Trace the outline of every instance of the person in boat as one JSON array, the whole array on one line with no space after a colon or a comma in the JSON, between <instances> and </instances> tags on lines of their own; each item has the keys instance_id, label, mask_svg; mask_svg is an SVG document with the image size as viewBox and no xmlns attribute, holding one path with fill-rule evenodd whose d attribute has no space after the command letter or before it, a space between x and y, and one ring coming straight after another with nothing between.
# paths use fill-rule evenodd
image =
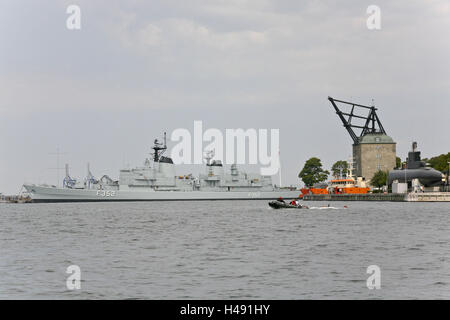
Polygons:
<instances>
[{"instance_id":1,"label":"person in boat","mask_svg":"<svg viewBox=\"0 0 450 320\"><path fill-rule=\"evenodd\" d=\"M285 203L285 202L282 197L279 197L278 200L280 202Z\"/></svg>"},{"instance_id":2,"label":"person in boat","mask_svg":"<svg viewBox=\"0 0 450 320\"><path fill-rule=\"evenodd\" d=\"M289 203L294 206L298 206L298 204L296 200L294 199Z\"/></svg>"}]
</instances>

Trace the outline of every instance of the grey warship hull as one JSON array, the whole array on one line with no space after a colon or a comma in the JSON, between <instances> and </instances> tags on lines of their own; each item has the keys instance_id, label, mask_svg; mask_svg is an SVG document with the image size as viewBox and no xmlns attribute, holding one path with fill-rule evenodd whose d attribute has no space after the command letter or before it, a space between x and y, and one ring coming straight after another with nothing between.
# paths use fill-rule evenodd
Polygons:
<instances>
[{"instance_id":1,"label":"grey warship hull","mask_svg":"<svg viewBox=\"0 0 450 320\"><path fill-rule=\"evenodd\" d=\"M96 202L119 201L185 201L194 200L198 201L203 200L273 200L282 197L287 199L298 198L300 193L299 191L284 189L276 189L272 191L135 191L105 190L71 189L29 185L24 186L30 195L33 203L68 202Z\"/></svg>"},{"instance_id":2,"label":"grey warship hull","mask_svg":"<svg viewBox=\"0 0 450 320\"><path fill-rule=\"evenodd\" d=\"M191 174L185 175L176 175L175 165L170 157L162 155L167 148L164 137L164 144L160 143L156 139L153 148L153 164L149 159L145 160L143 166L120 170L119 177L117 181L106 175L97 180L91 172L88 163L87 175L83 183L69 176L69 168L66 164L66 176L63 181L63 187L44 185L24 184L25 188L33 202L83 202L106 201L172 201L203 200L240 200L259 199L270 200L280 198L299 198L300 192L292 188L282 188L272 185L272 177L254 173L247 173L238 169L237 164L232 164L230 172L226 172L224 166L220 160L212 160L212 152L207 152L205 172L196 177Z\"/></svg>"}]
</instances>

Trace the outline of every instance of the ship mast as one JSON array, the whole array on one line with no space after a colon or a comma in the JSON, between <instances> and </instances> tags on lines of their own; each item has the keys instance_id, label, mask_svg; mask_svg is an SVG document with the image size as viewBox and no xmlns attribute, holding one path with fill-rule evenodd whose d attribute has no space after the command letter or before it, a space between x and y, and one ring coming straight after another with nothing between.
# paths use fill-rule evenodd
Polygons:
<instances>
[{"instance_id":1,"label":"ship mast","mask_svg":"<svg viewBox=\"0 0 450 320\"><path fill-rule=\"evenodd\" d=\"M60 170L65 168L61 168L60 165L60 156L63 155L67 155L67 153L65 152L60 152L60 150L58 146L57 145L56 152L57 153L48 153L51 155L55 155L56 157L56 168L49 168L51 169L55 169L56 171L57 177L57 181L56 186L59 187L60 185Z\"/></svg>"},{"instance_id":2,"label":"ship mast","mask_svg":"<svg viewBox=\"0 0 450 320\"><path fill-rule=\"evenodd\" d=\"M167 149L166 140L166 132L164 132L164 141L165 142L161 143L156 138L154 141L154 146L151 148L155 151L152 153L153 157L153 161L155 162L159 162L161 156L165 151Z\"/></svg>"},{"instance_id":3,"label":"ship mast","mask_svg":"<svg viewBox=\"0 0 450 320\"><path fill-rule=\"evenodd\" d=\"M214 150L209 150L205 152L205 156L204 157L206 161L206 165L209 166L211 165L211 160L214 156Z\"/></svg>"}]
</instances>

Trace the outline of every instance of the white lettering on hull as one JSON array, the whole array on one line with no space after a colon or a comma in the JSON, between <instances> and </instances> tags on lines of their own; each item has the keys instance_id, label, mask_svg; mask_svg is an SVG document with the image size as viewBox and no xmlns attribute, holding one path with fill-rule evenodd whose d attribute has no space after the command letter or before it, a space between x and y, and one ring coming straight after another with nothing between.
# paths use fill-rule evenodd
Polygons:
<instances>
[{"instance_id":1,"label":"white lettering on hull","mask_svg":"<svg viewBox=\"0 0 450 320\"><path fill-rule=\"evenodd\" d=\"M98 195L96 196L107 197L114 197L116 196L116 192L113 190L98 190L96 194Z\"/></svg>"}]
</instances>

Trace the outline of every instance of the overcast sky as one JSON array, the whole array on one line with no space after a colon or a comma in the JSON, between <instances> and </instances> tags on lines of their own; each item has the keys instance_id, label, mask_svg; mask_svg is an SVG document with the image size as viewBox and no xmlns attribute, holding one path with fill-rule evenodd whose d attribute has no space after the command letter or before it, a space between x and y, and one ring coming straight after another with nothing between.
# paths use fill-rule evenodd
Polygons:
<instances>
[{"instance_id":1,"label":"overcast sky","mask_svg":"<svg viewBox=\"0 0 450 320\"><path fill-rule=\"evenodd\" d=\"M193 120L202 120L205 128L279 128L283 179L284 184L299 184L297 176L306 159L317 155L328 169L333 162L350 157L352 141L327 100L327 96L368 104L375 102L385 129L397 143L397 154L404 158L413 140L417 141L424 157L450 152L449 134L450 104L450 6L449 0L353 1L222 0L164 1L34 1L2 0L0 6L0 192L17 193L24 182L56 184L56 157L50 154L58 147L67 154L61 156L61 164L70 163L73 175L83 178L88 160L95 175L108 174L117 179L120 167L140 165L147 156L154 138L177 128L193 129ZM81 30L68 30L66 9L71 3L81 7ZM366 8L373 3L381 8L381 30L368 30ZM197 172L198 168L181 168L179 173Z\"/></svg>"}]
</instances>

